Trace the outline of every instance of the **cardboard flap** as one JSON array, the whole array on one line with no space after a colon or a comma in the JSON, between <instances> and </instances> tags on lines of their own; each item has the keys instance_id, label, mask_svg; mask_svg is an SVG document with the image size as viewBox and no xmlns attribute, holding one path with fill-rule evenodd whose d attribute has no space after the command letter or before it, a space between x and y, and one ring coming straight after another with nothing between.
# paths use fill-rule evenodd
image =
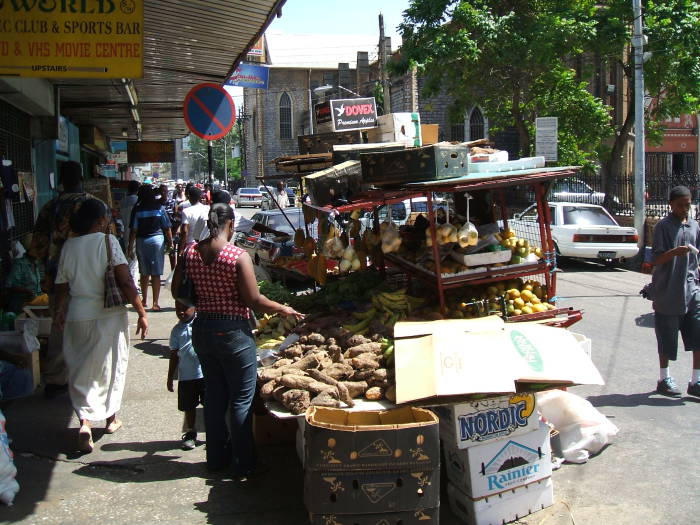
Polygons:
<instances>
[{"instance_id":1,"label":"cardboard flap","mask_svg":"<svg viewBox=\"0 0 700 525\"><path fill-rule=\"evenodd\" d=\"M494 315L485 317L467 320L459 319L419 322L400 322L395 324L394 329L394 337L398 338L411 337L436 333L447 331L471 332L476 331L493 330L502 328L505 324L499 316Z\"/></svg>"}]
</instances>

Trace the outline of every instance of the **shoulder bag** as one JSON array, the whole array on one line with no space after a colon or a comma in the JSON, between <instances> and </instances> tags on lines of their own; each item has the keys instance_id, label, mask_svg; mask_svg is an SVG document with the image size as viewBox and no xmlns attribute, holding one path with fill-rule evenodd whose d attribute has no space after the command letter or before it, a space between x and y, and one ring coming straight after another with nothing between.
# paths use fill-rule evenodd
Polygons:
<instances>
[{"instance_id":1,"label":"shoulder bag","mask_svg":"<svg viewBox=\"0 0 700 525\"><path fill-rule=\"evenodd\" d=\"M108 264L105 274L105 287L104 308L111 308L128 304L127 300L117 283L113 264L110 238L110 234L106 233L105 238Z\"/></svg>"}]
</instances>

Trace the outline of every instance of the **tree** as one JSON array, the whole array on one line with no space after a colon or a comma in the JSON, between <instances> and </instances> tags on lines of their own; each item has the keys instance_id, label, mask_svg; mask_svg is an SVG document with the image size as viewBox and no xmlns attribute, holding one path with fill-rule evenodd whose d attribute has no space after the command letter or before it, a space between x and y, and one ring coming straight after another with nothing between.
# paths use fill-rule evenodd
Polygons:
<instances>
[{"instance_id":1,"label":"tree","mask_svg":"<svg viewBox=\"0 0 700 525\"><path fill-rule=\"evenodd\" d=\"M634 71L629 47L632 25L632 9L630 0L611 0L605 3L586 0L412 0L400 28L403 39L400 62L394 67L402 72L415 65L425 79L424 95L429 96L444 92L454 97L451 113L458 121L468 107L476 103L482 107L496 130L511 126L517 128L522 155L532 154L533 120L538 116L559 116L560 163L602 163L603 174L617 175L620 171L620 158L631 132L634 119L633 106L620 128L614 127L609 115L610 108L590 93L584 80L588 72L574 72L570 65L575 57L590 53L606 61L619 63L631 81ZM658 130L658 123L673 115L697 111L700 98L700 28L697 2L686 0L666 0L660 3L647 0L644 20L652 57L645 65L647 88L654 100L646 117L651 129Z\"/></svg>"},{"instance_id":2,"label":"tree","mask_svg":"<svg viewBox=\"0 0 700 525\"><path fill-rule=\"evenodd\" d=\"M221 181L227 181L230 179L237 179L241 177L241 171L240 158L233 158L233 149L236 144L240 145L239 129L235 125L226 137L213 142L213 173L214 179ZM194 155L193 162L197 169L194 171L205 173L208 179L208 141L205 140L191 133L190 138L190 149Z\"/></svg>"}]
</instances>

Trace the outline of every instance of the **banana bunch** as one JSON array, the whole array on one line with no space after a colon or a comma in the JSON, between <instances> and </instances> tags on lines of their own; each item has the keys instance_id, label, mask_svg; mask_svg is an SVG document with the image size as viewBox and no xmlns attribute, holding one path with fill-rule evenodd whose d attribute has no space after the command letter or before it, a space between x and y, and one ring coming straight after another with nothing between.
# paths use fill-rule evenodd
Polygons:
<instances>
[{"instance_id":1,"label":"banana bunch","mask_svg":"<svg viewBox=\"0 0 700 525\"><path fill-rule=\"evenodd\" d=\"M405 319L412 310L423 305L424 299L409 296L404 288L403 289L395 292L386 292L375 295L372 299L372 307L366 311L362 312L356 312L352 315L359 321L357 323L344 325L343 327L353 333L360 334L366 331L370 324L376 319L386 326L393 326L395 323Z\"/></svg>"},{"instance_id":2,"label":"banana bunch","mask_svg":"<svg viewBox=\"0 0 700 525\"><path fill-rule=\"evenodd\" d=\"M279 345L285 338L288 333L296 326L297 322L295 318L291 317L282 317L275 315L271 315L265 314L258 322L258 332L256 336L256 343L259 349L272 349Z\"/></svg>"}]
</instances>

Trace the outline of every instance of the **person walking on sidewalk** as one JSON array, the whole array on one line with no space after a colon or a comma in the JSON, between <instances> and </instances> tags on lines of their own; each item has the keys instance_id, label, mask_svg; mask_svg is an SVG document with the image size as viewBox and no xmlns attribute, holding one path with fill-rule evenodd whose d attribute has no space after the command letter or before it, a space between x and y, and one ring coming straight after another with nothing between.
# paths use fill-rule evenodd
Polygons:
<instances>
[{"instance_id":1,"label":"person walking on sidewalk","mask_svg":"<svg viewBox=\"0 0 700 525\"><path fill-rule=\"evenodd\" d=\"M160 193L149 185L143 185L140 190L139 201L132 214L130 238L128 253L130 258L136 253L139 268L142 299L143 305L147 304L149 280L152 288L152 306L151 311L156 312L161 310L159 303L161 284L161 277L164 272L164 261L166 250L171 249L172 245L171 222L156 196Z\"/></svg>"},{"instance_id":2,"label":"person walking on sidewalk","mask_svg":"<svg viewBox=\"0 0 700 525\"><path fill-rule=\"evenodd\" d=\"M195 311L194 307L186 308L180 303L176 301L176 313L180 321L172 328L169 341L170 351L170 356L167 380L167 391L174 392L174 380L177 375L178 383L178 410L185 413L185 432L182 438L182 450L193 450L196 446L196 408L204 402L205 386L200 363L192 345L192 322L195 316Z\"/></svg>"},{"instance_id":3,"label":"person walking on sidewalk","mask_svg":"<svg viewBox=\"0 0 700 525\"><path fill-rule=\"evenodd\" d=\"M255 277L252 261L246 251L230 243L234 230L234 212L228 204L213 204L208 215L209 238L193 245L178 262L172 284L173 296L177 298L184 271L194 284L196 315L192 331L194 349L201 363L206 389L204 409L206 436L206 463L210 470L217 471L232 466L236 476L244 479L258 471L252 431L252 402L256 384L257 362L256 347L250 326L251 308L258 311L302 318L303 316L292 308L273 301L260 294ZM230 433L227 425L227 412L230 413Z\"/></svg>"},{"instance_id":4,"label":"person walking on sidewalk","mask_svg":"<svg viewBox=\"0 0 700 525\"><path fill-rule=\"evenodd\" d=\"M128 184L126 196L122 198L119 205L121 218L124 229L122 240L122 244L124 251L128 253L128 248L130 240L130 234L131 230L130 225L133 210L137 203L138 199L138 194L141 183L135 180L131 180ZM138 268L138 264L135 256L128 259L130 273L135 284L139 283Z\"/></svg>"},{"instance_id":5,"label":"person walking on sidewalk","mask_svg":"<svg viewBox=\"0 0 700 525\"><path fill-rule=\"evenodd\" d=\"M83 179L81 163L69 161L61 164L59 175L59 181L64 190L56 197L45 204L41 209L36 220L29 253L44 265L44 282L43 287L49 298L49 310L52 316L56 313L56 297L54 289L54 282L63 245L72 234L70 224L71 218L80 205L92 195L83 191L82 183ZM63 354L63 334L56 325L52 325L45 354L42 353L40 366L44 385L44 395L49 399L67 390L67 372Z\"/></svg>"},{"instance_id":6,"label":"person walking on sidewalk","mask_svg":"<svg viewBox=\"0 0 700 525\"><path fill-rule=\"evenodd\" d=\"M148 327L145 310L129 273L127 261L115 236L107 233L111 217L107 207L101 200L89 199L83 202L71 219L71 227L77 236L66 241L63 247L56 277L57 307L53 322L64 335L63 348L69 375L69 395L80 422L78 449L84 453L92 452L93 446L91 426L94 421L106 420L105 433L113 433L123 425L117 418L124 390L129 348L128 318L125 306L105 308L105 275L110 259L120 291L134 307L138 315L136 334L141 333L142 339L147 335Z\"/></svg>"},{"instance_id":7,"label":"person walking on sidewalk","mask_svg":"<svg viewBox=\"0 0 700 525\"><path fill-rule=\"evenodd\" d=\"M654 229L652 251L655 269L652 278L652 296L655 313L655 330L657 341L660 366L660 378L657 384L657 393L668 396L677 397L682 394L669 372L669 361L675 361L677 357L678 337L679 330L682 337L685 349L693 354L692 376L687 389L689 395L700 396L700 297L698 248L700 248L700 230L696 221L689 216L691 201L691 192L686 186L677 186L670 190L669 201L671 209L669 214L658 222Z\"/></svg>"}]
</instances>

